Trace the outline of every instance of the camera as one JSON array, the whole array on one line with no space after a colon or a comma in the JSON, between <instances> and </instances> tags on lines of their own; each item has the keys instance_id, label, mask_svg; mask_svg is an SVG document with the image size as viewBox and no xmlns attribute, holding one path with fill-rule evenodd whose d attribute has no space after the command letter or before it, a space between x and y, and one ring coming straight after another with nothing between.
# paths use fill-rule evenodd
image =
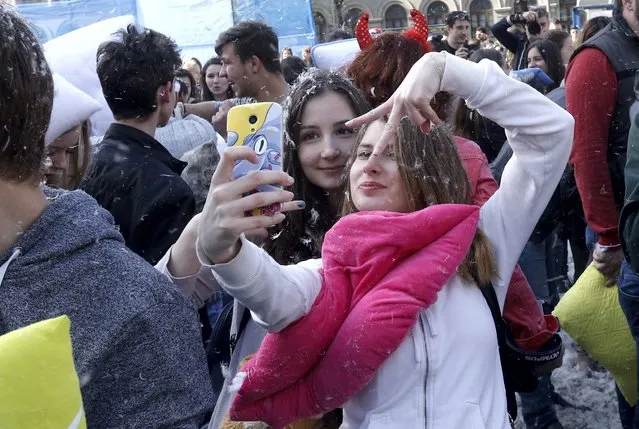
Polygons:
<instances>
[{"instance_id":1,"label":"camera","mask_svg":"<svg viewBox=\"0 0 639 429\"><path fill-rule=\"evenodd\" d=\"M523 16L522 14L515 14L511 19L511 24L520 24L525 25L530 35L539 35L541 32L541 27L536 21L532 22L528 22Z\"/></svg>"}]
</instances>

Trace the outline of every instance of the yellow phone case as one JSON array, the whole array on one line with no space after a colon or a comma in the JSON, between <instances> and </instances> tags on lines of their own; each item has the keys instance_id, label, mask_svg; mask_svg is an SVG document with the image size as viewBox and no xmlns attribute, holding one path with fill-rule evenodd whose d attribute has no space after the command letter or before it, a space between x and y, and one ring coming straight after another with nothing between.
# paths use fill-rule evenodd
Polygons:
<instances>
[{"instance_id":1,"label":"yellow phone case","mask_svg":"<svg viewBox=\"0 0 639 429\"><path fill-rule=\"evenodd\" d=\"M282 167L282 109L280 104L268 102L266 103L255 103L236 106L229 110L227 118L227 147L242 146L248 146L255 150L258 157L258 163L254 164L245 160L238 161L233 171L235 179L259 170L281 171ZM246 215L272 215L275 207L263 207ZM276 185L265 185L257 188L255 192L266 192L282 189Z\"/></svg>"}]
</instances>

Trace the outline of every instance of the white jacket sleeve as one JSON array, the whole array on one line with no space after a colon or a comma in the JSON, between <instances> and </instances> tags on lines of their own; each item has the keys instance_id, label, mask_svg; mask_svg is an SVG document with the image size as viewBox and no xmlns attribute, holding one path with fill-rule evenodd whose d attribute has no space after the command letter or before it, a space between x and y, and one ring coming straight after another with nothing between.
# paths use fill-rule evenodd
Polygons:
<instances>
[{"instance_id":1,"label":"white jacket sleeve","mask_svg":"<svg viewBox=\"0 0 639 429\"><path fill-rule=\"evenodd\" d=\"M571 115L531 87L509 77L492 61L484 60L477 64L447 54L441 89L463 97L471 108L505 128L507 139L514 153L504 170L500 188L481 208L479 225L492 243L498 268L498 276L493 282L502 310L511 275L520 255L536 224L552 196L567 164L573 138L574 121Z\"/></svg>"},{"instance_id":2,"label":"white jacket sleeve","mask_svg":"<svg viewBox=\"0 0 639 429\"><path fill-rule=\"evenodd\" d=\"M263 250L242 236L241 250L235 258L226 264L207 265L221 287L251 311L254 320L270 332L278 332L308 313L321 288L321 278L320 274L321 260L315 259L302 262L295 265L281 266Z\"/></svg>"},{"instance_id":3,"label":"white jacket sleeve","mask_svg":"<svg viewBox=\"0 0 639 429\"><path fill-rule=\"evenodd\" d=\"M168 264L173 246L166 253L160 261L155 265L155 269L169 279L185 297L191 301L195 307L199 309L205 305L207 300L220 290L217 280L213 276L209 267L201 267L198 273L187 277L176 277L172 275L168 268Z\"/></svg>"}]
</instances>

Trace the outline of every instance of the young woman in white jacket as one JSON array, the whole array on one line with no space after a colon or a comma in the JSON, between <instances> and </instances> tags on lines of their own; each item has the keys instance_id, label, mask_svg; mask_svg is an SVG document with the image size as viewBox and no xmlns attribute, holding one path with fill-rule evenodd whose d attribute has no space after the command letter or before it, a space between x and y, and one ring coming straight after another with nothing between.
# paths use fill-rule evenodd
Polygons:
<instances>
[{"instance_id":1,"label":"young woman in white jacket","mask_svg":"<svg viewBox=\"0 0 639 429\"><path fill-rule=\"evenodd\" d=\"M495 266L490 278L502 309L511 274L523 247L561 177L570 152L574 121L570 115L530 87L508 77L493 62L472 63L444 53L426 54L416 65L390 100L368 114L354 121L353 126L376 121L368 127L351 159L349 171L350 197L354 210L411 211L410 190L401 178L401 167L393 156L403 142L393 140L405 115L426 132L425 144L445 132L437 126L429 131L429 123L440 123L429 104L436 92L445 91L465 99L469 106L504 127L514 155L504 171L501 187L480 210L478 228L487 239L492 253L489 261L471 260L469 264L486 262ZM461 269L439 291L436 302L418 314L417 321L401 344L388 358L367 385L344 403L344 428L506 429L510 427L495 328L489 309L480 291ZM261 184L276 183L288 186L292 179L282 172L260 172L232 181L232 166L237 159L253 159L255 155L247 148L234 148L225 152L215 174L198 233L197 253L202 264L209 267L222 287L251 310L256 321L272 332L281 331L309 312L322 288L322 260L311 260L288 266L280 266L262 250L245 239L245 232L283 222L286 212L300 207L287 191L242 195ZM281 212L269 217L244 217L245 210L281 202ZM426 166L419 166L425 179L431 173ZM519 113L522 105L535 115ZM390 113L384 126L378 119ZM441 162L460 162L450 158Z\"/></svg>"}]
</instances>

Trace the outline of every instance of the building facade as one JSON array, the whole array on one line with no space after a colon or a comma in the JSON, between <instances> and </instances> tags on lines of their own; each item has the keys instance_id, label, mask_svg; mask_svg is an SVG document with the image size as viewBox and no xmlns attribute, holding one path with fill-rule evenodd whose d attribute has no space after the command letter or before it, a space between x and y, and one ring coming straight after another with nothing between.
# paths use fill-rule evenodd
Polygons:
<instances>
[{"instance_id":1,"label":"building facade","mask_svg":"<svg viewBox=\"0 0 639 429\"><path fill-rule=\"evenodd\" d=\"M443 33L444 16L449 12L458 10L467 11L471 17L471 23L473 30L479 27L489 27L511 11L513 0L344 0L341 8L344 28L349 30L353 29L361 13L368 12L370 17L369 24L371 28L380 28L384 30L396 30L404 28L412 24L409 13L409 9L417 9L426 15L433 32ZM317 32L321 37L340 25L337 14L334 0L312 0L314 14ZM550 13L552 19L560 19L568 29L571 24L571 10L577 4L577 0L528 0L528 6L545 7Z\"/></svg>"}]
</instances>

